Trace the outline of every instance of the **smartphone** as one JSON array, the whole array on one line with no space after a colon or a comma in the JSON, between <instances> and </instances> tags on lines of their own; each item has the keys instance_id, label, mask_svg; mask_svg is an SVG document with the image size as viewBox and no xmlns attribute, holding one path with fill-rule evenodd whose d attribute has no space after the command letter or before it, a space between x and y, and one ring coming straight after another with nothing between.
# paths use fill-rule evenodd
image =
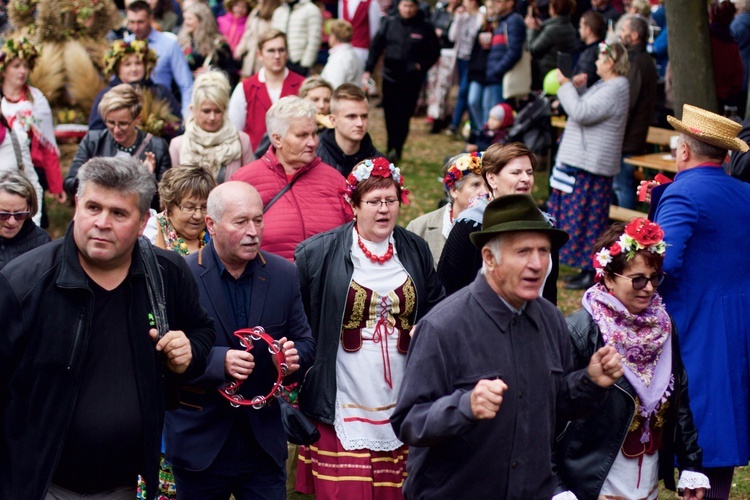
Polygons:
<instances>
[{"instance_id":1,"label":"smartphone","mask_svg":"<svg viewBox=\"0 0 750 500\"><path fill-rule=\"evenodd\" d=\"M533 5L529 5L527 8L527 16L534 17L535 17L534 7Z\"/></svg>"},{"instance_id":2,"label":"smartphone","mask_svg":"<svg viewBox=\"0 0 750 500\"><path fill-rule=\"evenodd\" d=\"M573 60L572 55L568 53L558 52L557 55L557 66L566 78L571 78L573 70Z\"/></svg>"}]
</instances>

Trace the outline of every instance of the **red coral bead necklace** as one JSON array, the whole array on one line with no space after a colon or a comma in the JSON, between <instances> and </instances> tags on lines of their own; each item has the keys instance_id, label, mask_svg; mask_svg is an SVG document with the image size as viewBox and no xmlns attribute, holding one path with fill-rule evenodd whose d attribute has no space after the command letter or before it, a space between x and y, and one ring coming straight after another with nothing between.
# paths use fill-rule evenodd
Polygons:
<instances>
[{"instance_id":1,"label":"red coral bead necklace","mask_svg":"<svg viewBox=\"0 0 750 500\"><path fill-rule=\"evenodd\" d=\"M374 263L378 263L382 264L386 262L392 258L394 253L393 246L389 240L388 248L385 254L381 256L374 255L370 250L368 250L361 238L359 231L355 224L355 229L357 233L358 245L363 252L366 257Z\"/></svg>"}]
</instances>

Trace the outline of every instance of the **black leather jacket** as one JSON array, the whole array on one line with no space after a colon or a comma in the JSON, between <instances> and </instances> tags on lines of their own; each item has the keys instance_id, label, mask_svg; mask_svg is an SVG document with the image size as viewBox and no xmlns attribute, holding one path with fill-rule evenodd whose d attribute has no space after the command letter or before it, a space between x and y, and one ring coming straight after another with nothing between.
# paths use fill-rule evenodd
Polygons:
<instances>
[{"instance_id":1,"label":"black leather jacket","mask_svg":"<svg viewBox=\"0 0 750 500\"><path fill-rule=\"evenodd\" d=\"M64 191L71 197L75 196L78 185L77 173L80 167L93 157L114 157L118 152L117 144L108 130L90 130L83 139L69 168L68 173L64 181ZM152 137L139 156L139 160L144 160L146 152L152 152L156 159L154 175L157 182L161 180L163 173L172 166L167 142L161 137ZM139 146L147 135L142 131L138 129L136 142ZM152 208L159 210L157 193L152 204Z\"/></svg>"},{"instance_id":2,"label":"black leather jacket","mask_svg":"<svg viewBox=\"0 0 750 500\"><path fill-rule=\"evenodd\" d=\"M316 360L305 376L299 396L300 409L311 418L332 425L334 418L336 387L336 358L347 295L353 272L351 256L353 221L332 230L312 237L299 244L295 252L295 260L300 272L300 282L303 304L317 344ZM398 257L415 284L417 305L409 323L413 325L444 297L444 291L435 271L432 257L427 244L422 238L396 225L394 232L395 245Z\"/></svg>"},{"instance_id":3,"label":"black leather jacket","mask_svg":"<svg viewBox=\"0 0 750 500\"><path fill-rule=\"evenodd\" d=\"M564 432L558 437L555 448L554 457L559 483L557 493L570 490L581 500L596 500L606 477L623 443L635 413L635 391L623 376L615 385L614 389L599 410L585 418L569 422ZM697 442L697 434L689 404L687 375L682 363L676 329L672 320L672 371L675 381L675 387L669 399L663 435L662 447L659 451L659 477L668 489L675 490L674 471L674 456L680 470L700 471L702 467L702 451ZM574 369L580 369L586 366L594 352L604 345L599 328L587 311L580 310L566 318L573 345Z\"/></svg>"}]
</instances>

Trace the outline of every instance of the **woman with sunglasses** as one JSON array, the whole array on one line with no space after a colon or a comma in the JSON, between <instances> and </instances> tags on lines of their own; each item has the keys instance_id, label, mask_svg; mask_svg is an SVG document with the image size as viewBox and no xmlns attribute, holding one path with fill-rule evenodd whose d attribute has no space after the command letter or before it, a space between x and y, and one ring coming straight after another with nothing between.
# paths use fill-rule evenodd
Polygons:
<instances>
[{"instance_id":1,"label":"woman with sunglasses","mask_svg":"<svg viewBox=\"0 0 750 500\"><path fill-rule=\"evenodd\" d=\"M47 232L36 225L30 218L38 211L37 193L33 185L20 171L5 171L0 174L0 270L12 260L22 254L46 243L51 240Z\"/></svg>"},{"instance_id":2,"label":"woman with sunglasses","mask_svg":"<svg viewBox=\"0 0 750 500\"><path fill-rule=\"evenodd\" d=\"M687 375L682 363L675 326L656 290L666 276L662 269L666 247L660 226L644 218L636 218L627 223L616 223L606 230L596 243L593 261L598 282L585 292L582 301L584 307L567 318L573 349L574 369L585 367L593 353L602 346L611 345L622 355L624 374L601 407L588 417L569 422L562 436L557 440L555 454L560 490L571 490L579 500L606 498L638 498L652 500L658 498L658 482L661 478L668 489L675 490L674 471L675 458L681 473L677 487L684 490L684 499L701 499L709 485L708 478L701 473L702 455L689 404Z\"/></svg>"},{"instance_id":3,"label":"woman with sunglasses","mask_svg":"<svg viewBox=\"0 0 750 500\"><path fill-rule=\"evenodd\" d=\"M630 96L627 76L630 66L627 50L619 42L611 45L602 43L599 47L599 56L595 64L600 80L586 90L584 83L579 89L558 70L557 77L560 86L557 96L568 117L567 123L550 180L551 193L548 202L548 210L556 220L559 228L570 234L570 240L560 251L560 263L581 270L564 285L568 289L586 289L594 284L594 271L589 258L594 248L595 239L606 228L613 191L613 177L620 172L622 146L629 112Z\"/></svg>"}]
</instances>

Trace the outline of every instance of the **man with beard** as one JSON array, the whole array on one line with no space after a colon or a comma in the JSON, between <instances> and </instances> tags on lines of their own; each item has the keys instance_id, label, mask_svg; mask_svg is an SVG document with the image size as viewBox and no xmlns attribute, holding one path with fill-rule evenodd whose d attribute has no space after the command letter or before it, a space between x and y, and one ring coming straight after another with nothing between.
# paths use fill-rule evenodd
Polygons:
<instances>
[{"instance_id":1,"label":"man with beard","mask_svg":"<svg viewBox=\"0 0 750 500\"><path fill-rule=\"evenodd\" d=\"M374 147L368 131L368 103L364 91L355 85L346 83L338 87L332 95L330 120L333 125L333 129L326 129L320 134L317 152L322 161L334 167L346 177L357 163L365 159L385 156Z\"/></svg>"},{"instance_id":2,"label":"man with beard","mask_svg":"<svg viewBox=\"0 0 750 500\"><path fill-rule=\"evenodd\" d=\"M215 188L208 196L206 222L211 242L186 260L198 283L200 302L214 319L216 327L216 340L208 357L205 373L180 389L180 408L167 414L165 429L167 458L173 466L179 498L184 499L227 498L232 494L236 499L285 497L285 463L287 455L286 439L278 404L267 404L259 410L249 406L234 408L216 389L231 380L243 383L239 391L246 401L268 393L276 378L277 370L261 341L248 353L233 334L237 329L260 326L279 343L287 366L284 383L291 383L311 366L315 355L315 344L302 306L297 269L294 265L275 255L260 251L264 223L262 199L253 186L243 182L227 182Z\"/></svg>"}]
</instances>

